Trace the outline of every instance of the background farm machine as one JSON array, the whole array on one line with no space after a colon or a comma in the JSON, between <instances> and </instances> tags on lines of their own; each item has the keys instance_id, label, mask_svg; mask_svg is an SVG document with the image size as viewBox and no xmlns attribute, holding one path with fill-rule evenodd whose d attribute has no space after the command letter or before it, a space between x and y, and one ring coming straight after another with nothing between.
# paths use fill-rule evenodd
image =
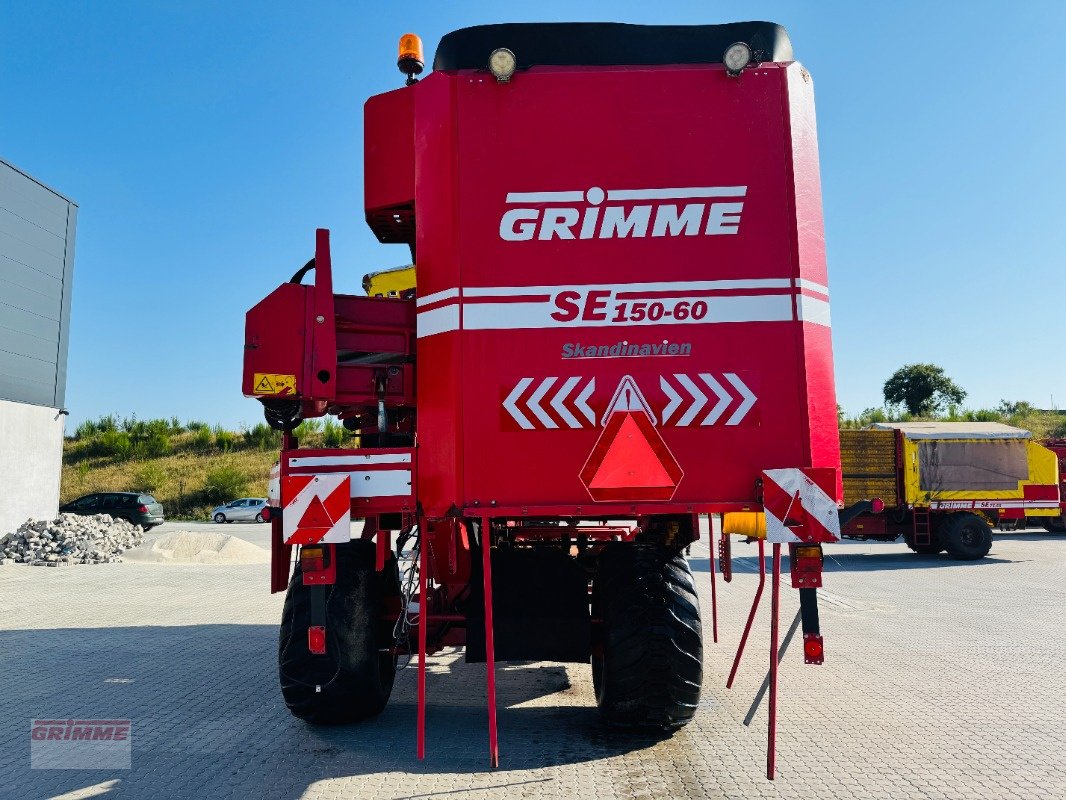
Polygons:
<instances>
[{"instance_id":1,"label":"background farm machine","mask_svg":"<svg viewBox=\"0 0 1066 800\"><path fill-rule=\"evenodd\" d=\"M1060 512L1058 517L1043 517L1036 521L1049 532L1056 533L1066 533L1066 438L1044 439L1041 444L1054 453L1058 460L1059 467L1060 497Z\"/></svg>"},{"instance_id":2,"label":"background farm machine","mask_svg":"<svg viewBox=\"0 0 1066 800\"><path fill-rule=\"evenodd\" d=\"M285 432L274 497L272 591L287 590L279 655L282 691L291 712L312 723L340 723L373 716L388 702L398 655L419 655L417 750L424 756L426 656L446 646L464 646L468 661L487 661L490 757L497 760L494 661L519 659L591 663L597 703L609 723L675 729L693 718L703 683L703 628L694 580L684 552L699 535L699 514L757 516L773 552L769 774L772 778L781 544L791 547L792 584L800 589L806 658L822 663L814 590L821 585L821 543L839 537L841 484L812 83L781 28L766 22L713 26L529 24L479 26L445 35L425 80L418 37L401 38L399 64L408 86L370 98L365 107L365 215L380 242L408 245L415 267L366 276L367 296L334 294L328 231L318 230L314 259L248 313L243 391L262 400L268 422ZM291 431L302 419L333 414L360 438L356 449L301 450ZM362 535L352 541L350 519L366 519Z\"/></svg>"},{"instance_id":3,"label":"background farm machine","mask_svg":"<svg viewBox=\"0 0 1066 800\"><path fill-rule=\"evenodd\" d=\"M985 557L992 546L992 524L1025 525L1027 521L1053 528L1061 519L1059 462L1055 452L1032 439L1028 431L993 422L918 422L910 423L878 423L865 430L841 430L841 454L845 499L850 502L875 497L884 501L887 514L862 514L853 519L841 530L844 537L890 541L902 536L910 549L920 554L936 554L946 551L955 558L969 560Z\"/></svg>"}]
</instances>

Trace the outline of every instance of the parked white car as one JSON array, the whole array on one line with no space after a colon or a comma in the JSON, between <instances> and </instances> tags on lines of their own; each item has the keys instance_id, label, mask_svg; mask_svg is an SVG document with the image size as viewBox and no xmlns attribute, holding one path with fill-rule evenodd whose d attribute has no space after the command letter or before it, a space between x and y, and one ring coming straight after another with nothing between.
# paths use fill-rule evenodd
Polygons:
<instances>
[{"instance_id":1,"label":"parked white car","mask_svg":"<svg viewBox=\"0 0 1066 800\"><path fill-rule=\"evenodd\" d=\"M267 498L242 498L217 507L213 510L211 515L214 522L223 523L238 521L245 521L264 522L264 510L267 505Z\"/></svg>"}]
</instances>

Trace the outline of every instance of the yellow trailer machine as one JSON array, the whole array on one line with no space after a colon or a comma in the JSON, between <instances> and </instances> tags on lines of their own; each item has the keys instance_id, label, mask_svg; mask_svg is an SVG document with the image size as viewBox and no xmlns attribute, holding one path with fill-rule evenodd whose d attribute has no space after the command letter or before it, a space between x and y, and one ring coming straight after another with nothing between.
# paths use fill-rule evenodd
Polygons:
<instances>
[{"instance_id":1,"label":"yellow trailer machine","mask_svg":"<svg viewBox=\"0 0 1066 800\"><path fill-rule=\"evenodd\" d=\"M1032 440L1030 432L999 423L983 422L913 422L905 423L879 423L863 430L842 430L840 435L845 504L879 497L887 505L884 515L863 514L850 521L841 532L845 537L891 541L901 536L915 553L934 554L946 551L958 559L979 559L988 553L992 540L991 525L1004 520L1031 517L1053 517L1059 514L1059 468L1055 453Z\"/></svg>"}]
</instances>

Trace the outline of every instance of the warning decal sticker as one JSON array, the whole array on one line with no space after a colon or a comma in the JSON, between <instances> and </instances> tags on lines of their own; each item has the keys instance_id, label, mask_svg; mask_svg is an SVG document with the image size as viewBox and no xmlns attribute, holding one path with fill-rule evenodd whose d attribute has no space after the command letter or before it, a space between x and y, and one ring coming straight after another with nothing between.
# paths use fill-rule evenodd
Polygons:
<instances>
[{"instance_id":1,"label":"warning decal sticker","mask_svg":"<svg viewBox=\"0 0 1066 800\"><path fill-rule=\"evenodd\" d=\"M289 374L254 373L253 380L253 393L257 395L290 395L296 393L296 376Z\"/></svg>"}]
</instances>

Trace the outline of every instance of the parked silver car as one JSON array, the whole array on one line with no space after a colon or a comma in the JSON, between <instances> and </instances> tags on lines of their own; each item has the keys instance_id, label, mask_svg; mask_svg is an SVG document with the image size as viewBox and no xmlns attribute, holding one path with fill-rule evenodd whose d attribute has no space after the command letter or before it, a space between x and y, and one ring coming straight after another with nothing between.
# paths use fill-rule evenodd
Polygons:
<instances>
[{"instance_id":1,"label":"parked silver car","mask_svg":"<svg viewBox=\"0 0 1066 800\"><path fill-rule=\"evenodd\" d=\"M264 510L268 501L264 498L242 498L217 507L213 510L211 516L215 523L222 523L240 521L246 521L265 522Z\"/></svg>"}]
</instances>

